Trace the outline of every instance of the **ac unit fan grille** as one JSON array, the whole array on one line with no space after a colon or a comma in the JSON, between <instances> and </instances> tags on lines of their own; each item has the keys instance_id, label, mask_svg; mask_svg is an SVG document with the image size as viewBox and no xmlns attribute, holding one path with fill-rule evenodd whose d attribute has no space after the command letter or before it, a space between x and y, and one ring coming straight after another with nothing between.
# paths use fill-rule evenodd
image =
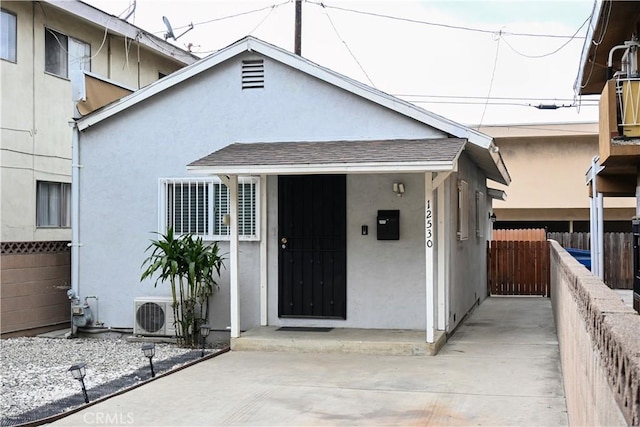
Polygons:
<instances>
[{"instance_id":1,"label":"ac unit fan grille","mask_svg":"<svg viewBox=\"0 0 640 427\"><path fill-rule=\"evenodd\" d=\"M137 309L136 320L141 327L148 332L154 333L162 329L165 324L165 313L163 308L159 304L148 302L143 304Z\"/></svg>"}]
</instances>

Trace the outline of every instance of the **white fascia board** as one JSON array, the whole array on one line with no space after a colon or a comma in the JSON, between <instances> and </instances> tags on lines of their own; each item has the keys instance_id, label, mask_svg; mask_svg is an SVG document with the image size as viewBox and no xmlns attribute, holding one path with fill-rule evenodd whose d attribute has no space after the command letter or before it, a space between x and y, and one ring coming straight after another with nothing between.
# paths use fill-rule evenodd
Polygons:
<instances>
[{"instance_id":1,"label":"white fascia board","mask_svg":"<svg viewBox=\"0 0 640 427\"><path fill-rule=\"evenodd\" d=\"M487 188L487 194L490 198L498 200L506 201L507 197L506 193L505 191L492 188Z\"/></svg>"},{"instance_id":2,"label":"white fascia board","mask_svg":"<svg viewBox=\"0 0 640 427\"><path fill-rule=\"evenodd\" d=\"M452 171L454 167L454 162L414 162L409 163L396 163L390 164L368 163L315 164L303 165L298 164L284 165L263 165L241 166L187 166L187 171L192 174L207 175L293 175L316 174L344 174L377 173L407 173L430 172L441 172Z\"/></svg>"},{"instance_id":3,"label":"white fascia board","mask_svg":"<svg viewBox=\"0 0 640 427\"><path fill-rule=\"evenodd\" d=\"M574 83L574 94L579 95L581 94L582 86L582 81L584 77L584 72L588 62L589 52L593 43L593 37L595 29L600 22L600 16L603 2L600 0L595 0L591 17L584 40L584 42L580 57L578 75ZM592 22L595 18L596 22Z\"/></svg>"},{"instance_id":4,"label":"white fascia board","mask_svg":"<svg viewBox=\"0 0 640 427\"><path fill-rule=\"evenodd\" d=\"M78 122L78 128L82 131L109 117L130 107L146 99L186 80L224 61L246 50L242 45L233 45L206 59L189 67L178 70L168 76L140 89L133 93L112 104L85 117Z\"/></svg>"},{"instance_id":5,"label":"white fascia board","mask_svg":"<svg viewBox=\"0 0 640 427\"><path fill-rule=\"evenodd\" d=\"M91 22L103 28L108 28L112 33L116 33L129 38L134 39L138 38L141 44L148 48L188 65L198 61L198 57L171 44L162 39L155 36L150 33L115 16L80 1L58 0L45 0L46 3Z\"/></svg>"},{"instance_id":6,"label":"white fascia board","mask_svg":"<svg viewBox=\"0 0 640 427\"><path fill-rule=\"evenodd\" d=\"M510 185L511 181L510 175L508 171L500 153L492 152L490 149L490 153L494 161L499 172L503 179L500 183L506 185Z\"/></svg>"}]
</instances>

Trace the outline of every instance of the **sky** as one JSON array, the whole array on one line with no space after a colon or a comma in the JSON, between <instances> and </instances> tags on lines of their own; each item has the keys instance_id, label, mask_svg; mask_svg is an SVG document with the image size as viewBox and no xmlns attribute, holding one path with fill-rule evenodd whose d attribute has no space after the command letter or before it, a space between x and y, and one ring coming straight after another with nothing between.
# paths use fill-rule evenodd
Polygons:
<instances>
[{"instance_id":1,"label":"sky","mask_svg":"<svg viewBox=\"0 0 640 427\"><path fill-rule=\"evenodd\" d=\"M423 1L411 0L325 0L304 0L302 14L302 57L460 123L472 126L498 124L596 122L598 114L596 98L575 99L573 90L585 37L594 7L594 0L496 0L492 1L470 0ZM161 37L167 32L162 16L168 17L177 40L169 42L204 57L250 34L292 52L294 43L294 0L180 0L137 0L135 12L127 21ZM125 17L133 0L83 0L115 16ZM540 104L567 106L557 109L540 110L531 106Z\"/></svg>"}]
</instances>

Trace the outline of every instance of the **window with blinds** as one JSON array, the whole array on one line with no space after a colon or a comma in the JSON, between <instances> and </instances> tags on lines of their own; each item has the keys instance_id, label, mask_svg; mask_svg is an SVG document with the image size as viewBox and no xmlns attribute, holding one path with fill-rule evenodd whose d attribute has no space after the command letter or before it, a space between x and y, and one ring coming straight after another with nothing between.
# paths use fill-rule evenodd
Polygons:
<instances>
[{"instance_id":1,"label":"window with blinds","mask_svg":"<svg viewBox=\"0 0 640 427\"><path fill-rule=\"evenodd\" d=\"M0 58L8 61L15 62L17 61L17 19L16 15L4 10L0 10Z\"/></svg>"},{"instance_id":2,"label":"window with blinds","mask_svg":"<svg viewBox=\"0 0 640 427\"><path fill-rule=\"evenodd\" d=\"M160 208L160 232L164 233L172 226L175 233L179 235L191 233L200 236L206 240L227 240L230 235L229 219L230 197L228 188L223 183L216 179L204 178L179 178L175 179L161 179L159 192ZM259 179L251 177L240 177L238 184L238 227L239 235L242 240L259 240L258 218L259 210L257 202Z\"/></svg>"},{"instance_id":3,"label":"window with blinds","mask_svg":"<svg viewBox=\"0 0 640 427\"><path fill-rule=\"evenodd\" d=\"M36 192L36 223L38 227L67 228L71 226L71 184L67 183L38 181Z\"/></svg>"}]
</instances>

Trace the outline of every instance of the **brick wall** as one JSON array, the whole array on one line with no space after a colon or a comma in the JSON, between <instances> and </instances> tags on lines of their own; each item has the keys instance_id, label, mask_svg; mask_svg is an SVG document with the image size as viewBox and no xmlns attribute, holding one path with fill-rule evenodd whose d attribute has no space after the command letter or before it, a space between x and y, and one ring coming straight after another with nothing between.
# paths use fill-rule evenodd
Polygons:
<instances>
[{"instance_id":1,"label":"brick wall","mask_svg":"<svg viewBox=\"0 0 640 427\"><path fill-rule=\"evenodd\" d=\"M638 425L640 421L640 315L621 301L619 296L579 263L556 242L551 240L551 296L559 343L566 399L570 425Z\"/></svg>"},{"instance_id":2,"label":"brick wall","mask_svg":"<svg viewBox=\"0 0 640 427\"><path fill-rule=\"evenodd\" d=\"M0 297L0 332L4 334L57 325L64 327L63 323L68 323L70 316L70 304L65 292L70 288L71 265L70 253L66 247L66 242L50 242L54 245L43 246L42 242L24 243L18 246L15 242L2 243L2 253L0 257L0 282L1 286Z\"/></svg>"}]
</instances>

